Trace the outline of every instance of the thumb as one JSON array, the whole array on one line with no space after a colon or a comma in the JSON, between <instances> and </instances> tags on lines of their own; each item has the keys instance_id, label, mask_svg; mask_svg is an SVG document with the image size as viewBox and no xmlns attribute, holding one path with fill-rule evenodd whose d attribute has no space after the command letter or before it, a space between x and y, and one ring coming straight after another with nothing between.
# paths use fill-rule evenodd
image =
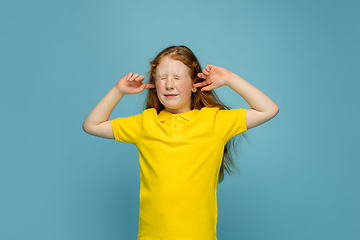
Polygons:
<instances>
[{"instance_id":1,"label":"thumb","mask_svg":"<svg viewBox=\"0 0 360 240\"><path fill-rule=\"evenodd\" d=\"M199 78L206 79L206 75L202 73L198 73L197 75Z\"/></svg>"}]
</instances>

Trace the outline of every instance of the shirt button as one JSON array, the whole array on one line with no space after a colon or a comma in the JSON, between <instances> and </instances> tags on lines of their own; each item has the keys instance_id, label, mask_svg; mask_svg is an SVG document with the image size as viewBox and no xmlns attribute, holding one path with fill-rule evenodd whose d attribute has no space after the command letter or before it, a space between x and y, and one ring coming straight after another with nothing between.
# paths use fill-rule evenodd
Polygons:
<instances>
[{"instance_id":1,"label":"shirt button","mask_svg":"<svg viewBox=\"0 0 360 240\"><path fill-rule=\"evenodd\" d=\"M177 128L177 126L178 125L174 124L174 128Z\"/></svg>"}]
</instances>

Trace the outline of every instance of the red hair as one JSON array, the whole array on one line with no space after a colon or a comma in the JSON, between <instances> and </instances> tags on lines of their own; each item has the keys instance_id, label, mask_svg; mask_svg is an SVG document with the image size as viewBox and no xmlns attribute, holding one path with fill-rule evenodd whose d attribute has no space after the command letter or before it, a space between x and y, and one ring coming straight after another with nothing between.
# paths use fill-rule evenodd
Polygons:
<instances>
[{"instance_id":1,"label":"red hair","mask_svg":"<svg viewBox=\"0 0 360 240\"><path fill-rule=\"evenodd\" d=\"M197 74L202 72L201 66L198 60L192 51L188 47L184 46L171 46L161 51L150 63L151 68L149 72L149 83L155 84L155 80L156 68L165 57L170 57L171 59L180 61L188 67L190 72L190 76L194 83L204 81L204 79L198 78ZM217 107L222 110L229 109L226 105L221 102L214 91L198 91L191 94L191 109L200 109L204 107ZM234 169L239 172L239 171L233 160L230 149L233 148L235 143L234 138L233 138L225 144L224 152L219 174L219 183L223 181L224 177L224 170L229 174L233 172L233 168ZM155 108L158 113L166 108L159 100L155 91L155 89L149 89L146 104L146 108Z\"/></svg>"}]
</instances>

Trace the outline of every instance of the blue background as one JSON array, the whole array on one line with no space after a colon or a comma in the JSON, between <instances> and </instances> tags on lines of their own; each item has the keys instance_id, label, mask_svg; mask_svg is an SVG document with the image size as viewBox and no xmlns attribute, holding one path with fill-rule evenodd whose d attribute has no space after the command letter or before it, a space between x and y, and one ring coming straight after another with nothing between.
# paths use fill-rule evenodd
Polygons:
<instances>
[{"instance_id":1,"label":"blue background","mask_svg":"<svg viewBox=\"0 0 360 240\"><path fill-rule=\"evenodd\" d=\"M359 87L360 33L360 1L284 0L265 1L255 0L226 1L42 1L2 1L0 5L1 48L0 87L1 108L0 215L0 240L49 240L136 239L138 227L139 165L135 146L88 135L82 130L81 124L92 109L120 78L130 71L146 74L149 69L148 61L166 46L183 44L188 46L195 52L203 67L207 64L219 65L236 73L265 93L279 105L281 111L274 119L247 132L249 142L243 141L237 163L242 173L226 177L218 188L218 239L275 240L355 240L360 239L360 205L359 104L358 91ZM112 113L111 118L141 113L145 94L124 97ZM233 108L250 106L227 86L218 90L221 99Z\"/></svg>"}]
</instances>

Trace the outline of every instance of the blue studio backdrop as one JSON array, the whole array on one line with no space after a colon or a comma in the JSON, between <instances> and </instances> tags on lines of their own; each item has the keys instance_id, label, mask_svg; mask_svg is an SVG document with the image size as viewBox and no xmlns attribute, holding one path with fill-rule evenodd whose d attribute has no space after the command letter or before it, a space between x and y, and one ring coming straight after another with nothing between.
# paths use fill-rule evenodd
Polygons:
<instances>
[{"instance_id":1,"label":"blue studio backdrop","mask_svg":"<svg viewBox=\"0 0 360 240\"><path fill-rule=\"evenodd\" d=\"M0 240L61 240L136 239L138 230L139 166L137 148L132 145L91 136L82 131L82 123L93 108L121 77L130 71L145 75L149 69L149 62L160 50L171 45L186 45L192 49L204 68L208 63L224 67L237 74L269 96L280 108L279 114L267 123L246 132L249 140L241 142L241 150L236 161L242 173L229 176L218 187L218 239L271 240L360 240L360 204L359 105L358 90L360 86L358 70L360 63L360 5L359 1L291 0L187 1L118 1L114 0L96 1L75 0L61 1L19 1L0 2L0 70L1 130L0 173ZM142 113L145 93L124 97L112 113L110 119ZM216 90L222 100L232 108L249 108L248 104L238 95L226 86Z\"/></svg>"}]
</instances>

